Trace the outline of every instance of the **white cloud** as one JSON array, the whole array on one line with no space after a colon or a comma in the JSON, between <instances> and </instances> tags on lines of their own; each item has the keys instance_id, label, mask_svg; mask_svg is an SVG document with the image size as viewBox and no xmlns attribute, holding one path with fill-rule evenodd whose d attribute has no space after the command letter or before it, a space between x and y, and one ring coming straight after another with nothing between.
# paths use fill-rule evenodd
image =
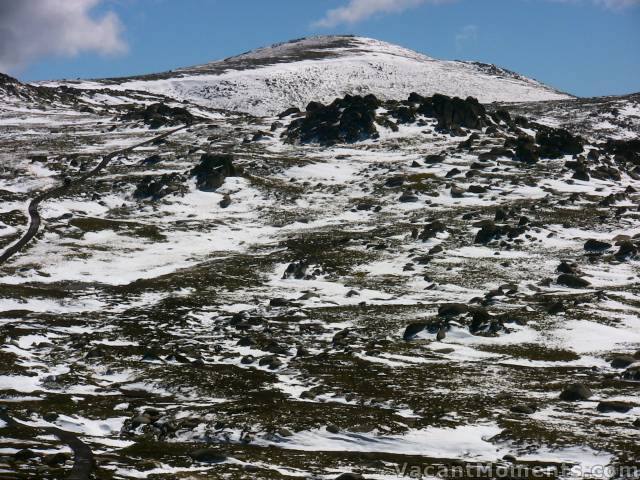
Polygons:
<instances>
[{"instance_id":1,"label":"white cloud","mask_svg":"<svg viewBox=\"0 0 640 480\"><path fill-rule=\"evenodd\" d=\"M122 37L122 27L118 17L111 11L97 18L91 15L92 10L104 0L0 0L0 71L7 72L15 71L40 58L51 56L73 56L83 52L96 52L102 54L113 54L125 51L127 47Z\"/></svg>"},{"instance_id":2,"label":"white cloud","mask_svg":"<svg viewBox=\"0 0 640 480\"><path fill-rule=\"evenodd\" d=\"M467 25L462 28L455 36L456 49L462 50L466 42L475 40L478 38L478 34L479 28L474 25Z\"/></svg>"},{"instance_id":3,"label":"white cloud","mask_svg":"<svg viewBox=\"0 0 640 480\"><path fill-rule=\"evenodd\" d=\"M330 28L342 24L354 24L367 19L377 14L382 14L399 13L409 9L415 8L424 4L435 4L452 3L460 0L349 0L345 6L339 7L328 11L322 19L314 23L313 26L323 28ZM569 2L578 4L582 3L589 2L614 10L620 10L629 7L640 5L640 0L554 0L552 1Z\"/></svg>"},{"instance_id":4,"label":"white cloud","mask_svg":"<svg viewBox=\"0 0 640 480\"><path fill-rule=\"evenodd\" d=\"M326 13L325 17L314 24L317 27L328 28L336 26L340 24L354 24L367 19L379 13L399 13L409 9L414 8L420 5L429 3L434 4L451 2L456 0L350 0L345 6L330 10Z\"/></svg>"}]
</instances>

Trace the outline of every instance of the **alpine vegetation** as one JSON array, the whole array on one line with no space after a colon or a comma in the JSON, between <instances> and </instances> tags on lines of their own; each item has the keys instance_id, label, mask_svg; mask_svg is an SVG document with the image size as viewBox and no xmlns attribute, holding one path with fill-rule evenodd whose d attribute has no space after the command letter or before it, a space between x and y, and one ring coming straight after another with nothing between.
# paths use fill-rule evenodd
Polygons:
<instances>
[{"instance_id":1,"label":"alpine vegetation","mask_svg":"<svg viewBox=\"0 0 640 480\"><path fill-rule=\"evenodd\" d=\"M367 37L332 36L301 39L199 66L139 77L25 83L0 75L0 369L0 477L50 479L247 479L389 479L418 472L472 471L550 473L560 478L621 478L639 457L640 387L640 95L580 99L498 66L436 59Z\"/></svg>"}]
</instances>

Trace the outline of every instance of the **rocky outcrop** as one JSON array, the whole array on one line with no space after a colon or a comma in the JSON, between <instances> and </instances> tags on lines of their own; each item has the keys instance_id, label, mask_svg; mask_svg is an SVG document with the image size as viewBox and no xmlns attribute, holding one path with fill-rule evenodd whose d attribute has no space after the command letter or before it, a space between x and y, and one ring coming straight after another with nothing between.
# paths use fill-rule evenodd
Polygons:
<instances>
[{"instance_id":1,"label":"rocky outcrop","mask_svg":"<svg viewBox=\"0 0 640 480\"><path fill-rule=\"evenodd\" d=\"M486 244L492 241L505 237L512 239L524 234L526 230L526 225L509 226L511 225L497 225L494 221L486 220L477 223L475 226L480 227L480 229L475 236L474 243L479 244Z\"/></svg>"},{"instance_id":2,"label":"rocky outcrop","mask_svg":"<svg viewBox=\"0 0 640 480\"><path fill-rule=\"evenodd\" d=\"M293 120L283 134L289 143L318 143L324 145L331 145L339 143L349 143L378 137L377 124L397 131L398 124L409 124L419 122L421 117L433 118L437 120L438 131L459 135L465 135L464 128L478 130L492 123L484 107L475 98L469 97L465 99L438 94L426 98L413 92L405 102L382 102L373 95L368 95L364 97L348 95L325 106L314 101L308 105L304 116ZM377 109L383 106L388 112L378 115ZM294 112L291 108L282 114Z\"/></svg>"},{"instance_id":3,"label":"rocky outcrop","mask_svg":"<svg viewBox=\"0 0 640 480\"><path fill-rule=\"evenodd\" d=\"M198 189L202 191L212 192L217 190L224 182L225 178L232 177L237 175L236 169L233 164L233 158L229 155L207 154L202 155L199 164L191 170L191 176L196 177L196 184Z\"/></svg>"},{"instance_id":4,"label":"rocky outcrop","mask_svg":"<svg viewBox=\"0 0 640 480\"><path fill-rule=\"evenodd\" d=\"M186 188L185 183L186 179L181 174L174 173L153 177L144 177L137 185L133 195L135 199L142 200L150 199L153 200L158 200L168 195L179 193L183 192Z\"/></svg>"},{"instance_id":5,"label":"rocky outcrop","mask_svg":"<svg viewBox=\"0 0 640 480\"><path fill-rule=\"evenodd\" d=\"M338 143L350 143L379 136L375 125L376 111L381 102L373 95L368 95L364 97L348 95L341 99L337 99L329 105L323 105L317 102L308 103L305 116L291 122L284 134L289 143L319 143L325 145L330 145Z\"/></svg>"},{"instance_id":6,"label":"rocky outcrop","mask_svg":"<svg viewBox=\"0 0 640 480\"><path fill-rule=\"evenodd\" d=\"M140 108L136 106L130 107L131 111L122 116L121 119L125 121L141 121L153 129L169 126L182 125L191 125L196 119L187 109L179 107L170 107L163 103L156 103Z\"/></svg>"},{"instance_id":7,"label":"rocky outcrop","mask_svg":"<svg viewBox=\"0 0 640 480\"><path fill-rule=\"evenodd\" d=\"M609 139L603 146L603 150L612 155L618 161L630 162L636 165L640 165L640 139L636 139L629 140L619 140Z\"/></svg>"},{"instance_id":8,"label":"rocky outcrop","mask_svg":"<svg viewBox=\"0 0 640 480\"><path fill-rule=\"evenodd\" d=\"M505 143L505 147L508 149L515 149L514 159L523 163L529 164L533 164L538 162L540 158L540 152L539 148L535 143L532 137L525 135L521 135L515 138L509 138Z\"/></svg>"},{"instance_id":9,"label":"rocky outcrop","mask_svg":"<svg viewBox=\"0 0 640 480\"><path fill-rule=\"evenodd\" d=\"M482 128L488 124L488 120L484 106L479 103L477 99L470 97L463 99L456 97L449 97L445 95L436 94L431 97L423 97L416 93L412 93L407 102L410 105L415 108L416 112L425 116L437 119L438 123L437 128L442 131L456 132L463 128L475 129L477 130Z\"/></svg>"},{"instance_id":10,"label":"rocky outcrop","mask_svg":"<svg viewBox=\"0 0 640 480\"><path fill-rule=\"evenodd\" d=\"M565 129L559 128L554 128L536 124L534 126L537 131L535 140L539 147L540 157L552 159L560 158L566 155L576 155L584 152L583 140L579 137L575 136Z\"/></svg>"}]
</instances>

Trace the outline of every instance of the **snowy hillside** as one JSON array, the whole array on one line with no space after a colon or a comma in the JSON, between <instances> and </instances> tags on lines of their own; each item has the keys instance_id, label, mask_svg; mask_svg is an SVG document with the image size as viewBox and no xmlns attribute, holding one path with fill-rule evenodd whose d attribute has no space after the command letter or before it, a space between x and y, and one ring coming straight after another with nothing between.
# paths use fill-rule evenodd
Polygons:
<instances>
[{"instance_id":1,"label":"snowy hillside","mask_svg":"<svg viewBox=\"0 0 640 480\"><path fill-rule=\"evenodd\" d=\"M146 77L31 86L0 74L0 479L152 480L239 479L387 480L413 478L479 478L591 480L639 478L623 474L640 456L640 94L579 100L490 65L439 61L377 41L342 36L296 41L198 67ZM435 91L520 102L493 104L429 93ZM221 110L221 106L258 113L289 111L275 118ZM383 97L334 95L366 89Z\"/></svg>"},{"instance_id":2,"label":"snowy hillside","mask_svg":"<svg viewBox=\"0 0 640 480\"><path fill-rule=\"evenodd\" d=\"M224 60L156 75L76 83L72 85L81 88L104 88L141 90L161 94L211 107L245 112L260 116L278 113L291 106L304 107L310 100L327 102L346 94L373 94L384 99L404 98L413 91L425 95L440 93L460 97L474 96L484 103L496 101L514 102L567 99L571 97L538 82L491 65L468 62L438 60L395 45L367 38L330 36L302 39L257 50Z\"/></svg>"}]
</instances>

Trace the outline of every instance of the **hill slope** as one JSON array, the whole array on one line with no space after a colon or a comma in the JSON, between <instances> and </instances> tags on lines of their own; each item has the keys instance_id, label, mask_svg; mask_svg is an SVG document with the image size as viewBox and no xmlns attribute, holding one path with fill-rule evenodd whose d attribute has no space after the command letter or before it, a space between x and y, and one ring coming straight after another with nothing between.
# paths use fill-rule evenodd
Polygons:
<instances>
[{"instance_id":1,"label":"hill slope","mask_svg":"<svg viewBox=\"0 0 640 480\"><path fill-rule=\"evenodd\" d=\"M340 473L357 472L365 478L396 478L403 465L502 465L506 457L518 472L533 464L553 473L564 463L588 473L594 465L627 465L640 454L637 436L640 329L638 282L640 267L640 144L603 137L601 126L639 110L633 98L530 103L493 110L469 101L414 96L393 103L350 97L278 120L210 111L190 105L161 108L149 97L120 105L108 90L82 94L92 111L37 102L21 111L0 110L0 255L36 227L37 235L0 266L0 392L10 412L0 411L1 469L14 478L69 479L68 446L50 431L61 429L96 452L96 478L197 478L286 478L339 478ZM586 138L545 125L577 118ZM638 132L620 126L614 133L626 138ZM50 470L51 454L65 463ZM39 218L29 206L40 197Z\"/></svg>"},{"instance_id":2,"label":"hill slope","mask_svg":"<svg viewBox=\"0 0 640 480\"><path fill-rule=\"evenodd\" d=\"M74 85L83 88L109 88L139 90L158 93L212 107L263 115L275 114L293 105L302 107L312 100L326 102L347 94L363 94L372 93L384 99L402 98L414 91L426 95L438 92L453 96L474 96L484 103L496 101L511 102L567 99L571 97L538 82L492 65L469 62L438 60L398 46L368 38L340 36L330 36L301 39L260 49L227 59L165 73L136 77L81 82Z\"/></svg>"},{"instance_id":3,"label":"hill slope","mask_svg":"<svg viewBox=\"0 0 640 480\"><path fill-rule=\"evenodd\" d=\"M485 81L484 93L505 85L555 95L545 87L491 66L439 61L371 40L336 37L297 41L194 68L152 76L71 84L27 85L0 74L0 295L0 470L6 478L58 480L86 467L96 479L292 478L339 479L416 477L417 470L467 478L481 476L527 478L601 479L605 470L620 479L639 458L640 314L640 95L480 105L476 100L413 94L388 100L350 96L273 119L208 108L201 104L242 100L239 80L211 101L189 85L215 85L232 76L246 83L264 69L292 83L270 90L262 107L274 109L294 92L321 101L297 76L308 63L343 76L332 84L326 74L319 91L367 85L361 69L375 57L386 65L425 65L435 72L454 71L460 88ZM381 74L378 96L390 96L400 88ZM188 93L200 106L148 90ZM440 88L455 85L443 72Z\"/></svg>"}]
</instances>

